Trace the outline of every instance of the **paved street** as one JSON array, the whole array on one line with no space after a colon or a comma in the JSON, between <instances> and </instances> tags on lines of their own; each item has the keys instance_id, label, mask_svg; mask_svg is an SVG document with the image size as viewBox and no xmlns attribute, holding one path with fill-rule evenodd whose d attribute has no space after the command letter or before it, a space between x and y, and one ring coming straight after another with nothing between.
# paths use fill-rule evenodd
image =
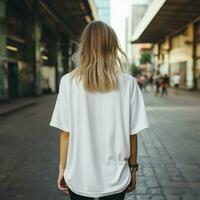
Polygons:
<instances>
[{"instance_id":1,"label":"paved street","mask_svg":"<svg viewBox=\"0 0 200 200\"><path fill-rule=\"evenodd\" d=\"M152 127L141 132L138 134L139 142L139 149L138 153L139 169L137 179L137 187L135 191L126 195L126 200L144 200L148 199L157 200L200 200L200 100L200 94L189 92L181 92L180 96L173 96L172 90L168 97L163 98L159 97L154 97L150 92L144 94L151 126ZM70 199L57 189L56 183L57 179L59 145L58 147L59 132L48 126L55 99L55 96L47 96L40 99L37 104L8 116L0 118L0 199L3 200L48 200L57 200Z\"/></svg>"}]
</instances>

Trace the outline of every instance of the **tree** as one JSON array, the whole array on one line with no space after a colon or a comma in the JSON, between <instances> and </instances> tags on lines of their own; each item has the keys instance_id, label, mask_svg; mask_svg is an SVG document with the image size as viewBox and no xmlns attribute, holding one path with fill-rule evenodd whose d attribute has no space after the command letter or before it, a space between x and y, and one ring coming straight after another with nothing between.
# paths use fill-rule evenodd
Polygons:
<instances>
[{"instance_id":1,"label":"tree","mask_svg":"<svg viewBox=\"0 0 200 200\"><path fill-rule=\"evenodd\" d=\"M141 74L141 69L133 63L132 62L130 69L131 73L133 76L137 76L137 75Z\"/></svg>"},{"instance_id":2,"label":"tree","mask_svg":"<svg viewBox=\"0 0 200 200\"><path fill-rule=\"evenodd\" d=\"M151 54L147 52L143 52L140 57L140 64L144 64L151 63Z\"/></svg>"}]
</instances>

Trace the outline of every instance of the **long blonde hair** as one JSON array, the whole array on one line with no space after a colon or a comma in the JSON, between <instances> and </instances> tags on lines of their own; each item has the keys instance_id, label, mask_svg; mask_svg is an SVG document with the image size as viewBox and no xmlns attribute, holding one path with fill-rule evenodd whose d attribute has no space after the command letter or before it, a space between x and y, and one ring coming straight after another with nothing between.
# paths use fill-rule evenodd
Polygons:
<instances>
[{"instance_id":1,"label":"long blonde hair","mask_svg":"<svg viewBox=\"0 0 200 200\"><path fill-rule=\"evenodd\" d=\"M123 72L127 65L123 65L119 53L123 56L128 64L128 60L125 54L120 47L117 36L113 29L105 23L101 21L91 21L85 28L81 36L80 43L77 50L73 56L73 61L75 62L76 68L71 72L72 78L80 76L79 80L83 79L83 85L86 90L92 92L98 91L101 92L107 92L112 90L116 90L118 88L117 77L117 73Z\"/></svg>"}]
</instances>

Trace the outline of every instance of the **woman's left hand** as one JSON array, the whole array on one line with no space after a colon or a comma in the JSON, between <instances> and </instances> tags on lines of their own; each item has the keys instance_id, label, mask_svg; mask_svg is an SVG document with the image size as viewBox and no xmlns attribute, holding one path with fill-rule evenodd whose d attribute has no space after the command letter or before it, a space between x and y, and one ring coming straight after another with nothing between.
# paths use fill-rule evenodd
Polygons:
<instances>
[{"instance_id":1,"label":"woman's left hand","mask_svg":"<svg viewBox=\"0 0 200 200\"><path fill-rule=\"evenodd\" d=\"M68 187L65 181L63 173L59 173L58 179L57 182L59 191L60 190L67 194L69 194Z\"/></svg>"},{"instance_id":2,"label":"woman's left hand","mask_svg":"<svg viewBox=\"0 0 200 200\"><path fill-rule=\"evenodd\" d=\"M126 190L127 193L133 192L135 190L136 186L136 172L132 172L131 175L131 181Z\"/></svg>"}]
</instances>

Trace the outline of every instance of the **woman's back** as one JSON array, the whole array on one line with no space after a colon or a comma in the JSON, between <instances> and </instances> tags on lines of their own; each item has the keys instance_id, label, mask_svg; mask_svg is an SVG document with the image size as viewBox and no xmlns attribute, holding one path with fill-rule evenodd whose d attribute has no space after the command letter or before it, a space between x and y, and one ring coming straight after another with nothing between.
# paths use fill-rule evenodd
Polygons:
<instances>
[{"instance_id":1,"label":"woman's back","mask_svg":"<svg viewBox=\"0 0 200 200\"><path fill-rule=\"evenodd\" d=\"M78 82L74 79L70 79L71 72L62 77L58 96L50 125L70 133L70 138L68 151L67 164L64 175L67 185L76 193L84 196L93 197L98 197L105 196L122 191L127 187L130 182L131 177L128 163L128 159L130 155L130 134L137 134L140 130L149 127L142 94L135 79L127 73L118 73L117 76L118 89L107 92L89 92L84 89L82 81Z\"/></svg>"}]
</instances>

